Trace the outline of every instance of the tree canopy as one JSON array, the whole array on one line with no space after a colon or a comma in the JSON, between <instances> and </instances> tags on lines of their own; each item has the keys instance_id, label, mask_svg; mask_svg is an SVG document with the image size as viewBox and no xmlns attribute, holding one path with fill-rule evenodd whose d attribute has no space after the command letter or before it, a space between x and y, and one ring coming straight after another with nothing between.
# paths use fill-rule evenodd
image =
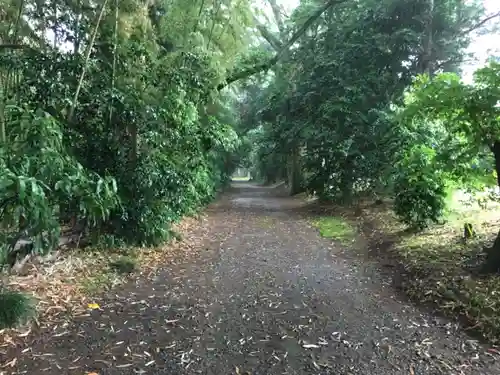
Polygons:
<instances>
[{"instance_id":1,"label":"tree canopy","mask_svg":"<svg viewBox=\"0 0 500 375\"><path fill-rule=\"evenodd\" d=\"M267 19L251 0L148 0L69 0L59 1L1 0L0 81L1 197L4 259L15 257L21 239L30 239L34 251L46 251L56 247L62 232L82 225L92 238L154 245L171 237L170 225L207 204L226 185L237 166L251 167L254 177L269 182L286 179L293 193L308 191L324 199L347 202L365 193L394 197L395 212L410 226L423 227L441 217L446 181L453 179L468 184L500 167L496 151L498 66L494 64L477 72L475 85L466 85L457 77L473 33L496 24L498 14L487 14L478 0L305 0L287 16L277 1L269 0Z\"/></svg>"}]
</instances>

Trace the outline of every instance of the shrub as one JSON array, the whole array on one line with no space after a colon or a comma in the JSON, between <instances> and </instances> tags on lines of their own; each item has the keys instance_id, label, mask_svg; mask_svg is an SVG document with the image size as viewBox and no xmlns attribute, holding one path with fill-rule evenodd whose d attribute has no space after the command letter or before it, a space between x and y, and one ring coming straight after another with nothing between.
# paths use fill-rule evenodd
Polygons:
<instances>
[{"instance_id":1,"label":"shrub","mask_svg":"<svg viewBox=\"0 0 500 375\"><path fill-rule=\"evenodd\" d=\"M395 193L394 206L394 210L399 219L404 223L414 229L424 229L432 222L437 223L442 216L446 205L446 186L443 173L437 168L434 162L435 151L425 146L420 145L414 147L404 154L403 160L398 164L395 179L394 195Z\"/></svg>"},{"instance_id":2,"label":"shrub","mask_svg":"<svg viewBox=\"0 0 500 375\"><path fill-rule=\"evenodd\" d=\"M35 309L31 299L24 294L16 291L0 290L0 329L14 327L25 322L34 315Z\"/></svg>"}]
</instances>

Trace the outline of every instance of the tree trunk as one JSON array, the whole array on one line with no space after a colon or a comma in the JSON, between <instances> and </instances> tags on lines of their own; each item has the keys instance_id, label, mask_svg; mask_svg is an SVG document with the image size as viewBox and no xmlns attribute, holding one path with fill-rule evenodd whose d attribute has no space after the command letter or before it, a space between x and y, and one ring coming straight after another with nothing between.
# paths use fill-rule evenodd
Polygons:
<instances>
[{"instance_id":1,"label":"tree trunk","mask_svg":"<svg viewBox=\"0 0 500 375\"><path fill-rule=\"evenodd\" d=\"M341 195L340 200L342 204L348 204L352 203L353 198L354 180L354 175L353 171L354 165L354 160L352 156L347 156L344 164L342 176L341 181Z\"/></svg>"},{"instance_id":2,"label":"tree trunk","mask_svg":"<svg viewBox=\"0 0 500 375\"><path fill-rule=\"evenodd\" d=\"M492 247L485 249L487 254L483 269L484 272L500 272L500 231L499 231ZM494 155L495 161L495 168L497 175L497 183L500 187L500 141L495 141L491 149Z\"/></svg>"},{"instance_id":3,"label":"tree trunk","mask_svg":"<svg viewBox=\"0 0 500 375\"><path fill-rule=\"evenodd\" d=\"M303 191L302 170L300 160L300 148L298 145L294 145L291 150L288 159L288 165L287 178L289 186L290 195L295 195L300 193Z\"/></svg>"},{"instance_id":4,"label":"tree trunk","mask_svg":"<svg viewBox=\"0 0 500 375\"><path fill-rule=\"evenodd\" d=\"M77 101L79 96L80 91L82 87L90 56L100 24L104 14L107 4L108 0L104 0L92 35L85 55L84 62L76 90L73 99L73 101L70 107L68 117L68 122L72 122L75 109L77 105Z\"/></svg>"},{"instance_id":5,"label":"tree trunk","mask_svg":"<svg viewBox=\"0 0 500 375\"><path fill-rule=\"evenodd\" d=\"M434 0L427 0L427 10L425 16L425 32L424 36L422 57L421 60L420 73L427 74L432 77L434 72L433 65L433 22L434 4Z\"/></svg>"}]
</instances>

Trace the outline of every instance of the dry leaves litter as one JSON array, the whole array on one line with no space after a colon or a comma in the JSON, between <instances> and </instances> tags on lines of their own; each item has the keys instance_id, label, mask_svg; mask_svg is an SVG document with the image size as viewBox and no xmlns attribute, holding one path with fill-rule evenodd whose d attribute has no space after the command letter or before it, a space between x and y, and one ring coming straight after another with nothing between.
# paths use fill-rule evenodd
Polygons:
<instances>
[{"instance_id":1,"label":"dry leaves litter","mask_svg":"<svg viewBox=\"0 0 500 375\"><path fill-rule=\"evenodd\" d=\"M103 251L90 251L85 249L65 252L58 252L56 257L49 262L39 263L34 262L26 264L26 268L22 275L3 275L3 282L9 289L23 292L32 297L36 303L37 316L32 326L0 330L0 348L17 345L18 342L24 340L32 331L33 326L39 329L64 322L71 316L85 316L88 310L100 310L100 305L94 302L88 294L84 284L86 281L98 279L104 270L107 270L110 258L110 254ZM189 241L179 242L175 241L160 248L148 249L138 249L138 258L141 275L153 272L159 265L167 263L177 251L185 251L190 249ZM199 220L194 218L186 218L180 223L175 225L173 229L180 233L184 233L194 227L199 226ZM126 279L115 277L111 282L117 284L126 281Z\"/></svg>"}]
</instances>

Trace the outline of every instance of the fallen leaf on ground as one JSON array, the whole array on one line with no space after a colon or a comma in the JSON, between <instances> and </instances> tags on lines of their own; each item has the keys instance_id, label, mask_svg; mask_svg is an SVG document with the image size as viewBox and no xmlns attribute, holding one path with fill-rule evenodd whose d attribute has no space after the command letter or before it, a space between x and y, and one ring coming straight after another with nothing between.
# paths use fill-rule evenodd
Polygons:
<instances>
[{"instance_id":1,"label":"fallen leaf on ground","mask_svg":"<svg viewBox=\"0 0 500 375\"><path fill-rule=\"evenodd\" d=\"M2 367L13 367L15 366L17 362L17 358L15 358L10 361L4 364Z\"/></svg>"},{"instance_id":2,"label":"fallen leaf on ground","mask_svg":"<svg viewBox=\"0 0 500 375\"><path fill-rule=\"evenodd\" d=\"M95 303L89 303L88 306L89 309L98 309L100 308L99 304Z\"/></svg>"}]
</instances>

